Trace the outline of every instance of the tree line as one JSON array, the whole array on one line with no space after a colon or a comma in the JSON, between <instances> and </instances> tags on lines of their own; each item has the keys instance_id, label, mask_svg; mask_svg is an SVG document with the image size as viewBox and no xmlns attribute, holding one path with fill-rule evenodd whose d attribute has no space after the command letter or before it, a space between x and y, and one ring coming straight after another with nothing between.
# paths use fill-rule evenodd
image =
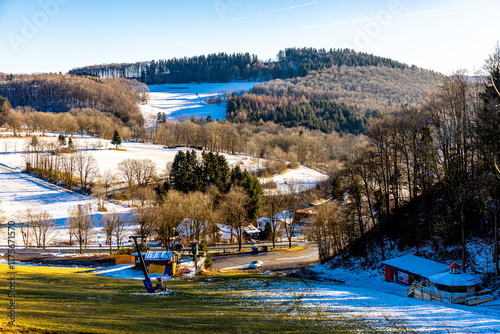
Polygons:
<instances>
[{"instance_id":1,"label":"tree line","mask_svg":"<svg viewBox=\"0 0 500 334\"><path fill-rule=\"evenodd\" d=\"M390 59L354 51L350 49L332 49L328 50L311 48L288 48L278 53L277 60L261 61L257 56L246 53L229 54L221 53L184 58L163 59L155 61L120 64L93 65L70 70L69 74L107 78L125 78L137 80L143 83L152 84L203 82L229 82L235 80L243 80L264 81L274 79L281 79L303 77L312 71L320 70L334 66L380 66L392 68L405 69L409 66Z\"/></svg>"}]
</instances>

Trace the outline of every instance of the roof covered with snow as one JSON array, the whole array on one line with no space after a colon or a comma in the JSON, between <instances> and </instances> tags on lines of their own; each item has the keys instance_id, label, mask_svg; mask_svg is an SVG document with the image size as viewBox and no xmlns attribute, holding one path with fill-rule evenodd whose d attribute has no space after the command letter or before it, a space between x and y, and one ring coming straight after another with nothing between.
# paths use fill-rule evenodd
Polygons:
<instances>
[{"instance_id":1,"label":"roof covered with snow","mask_svg":"<svg viewBox=\"0 0 500 334\"><path fill-rule=\"evenodd\" d=\"M148 251L145 256L144 259L147 261L170 261L172 258L173 252L171 251Z\"/></svg>"},{"instance_id":2,"label":"roof covered with snow","mask_svg":"<svg viewBox=\"0 0 500 334\"><path fill-rule=\"evenodd\" d=\"M383 264L405 271L422 276L428 278L433 275L447 271L448 271L448 266L444 264L433 261L420 257L413 255L405 255L400 257L384 261Z\"/></svg>"},{"instance_id":3,"label":"roof covered with snow","mask_svg":"<svg viewBox=\"0 0 500 334\"><path fill-rule=\"evenodd\" d=\"M474 286L482 283L481 279L470 274L464 273L453 273L449 272L444 272L433 275L427 278L433 283L438 284L449 286Z\"/></svg>"}]
</instances>

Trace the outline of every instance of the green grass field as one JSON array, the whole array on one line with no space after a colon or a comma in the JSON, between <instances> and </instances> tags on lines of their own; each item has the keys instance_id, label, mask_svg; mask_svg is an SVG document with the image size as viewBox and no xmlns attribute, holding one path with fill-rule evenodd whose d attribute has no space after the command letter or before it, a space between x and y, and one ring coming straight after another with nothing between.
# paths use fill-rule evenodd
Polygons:
<instances>
[{"instance_id":1,"label":"green grass field","mask_svg":"<svg viewBox=\"0 0 500 334\"><path fill-rule=\"evenodd\" d=\"M0 317L0 332L11 333L211 333L304 333L365 331L363 323L344 319L341 315L322 310L304 309L301 304L305 291L296 287L297 281L280 277L242 274L221 274L193 279L181 278L168 281L168 287L176 294L168 296L134 295L145 291L141 281L100 277L76 268L65 268L16 266L17 273L16 292L16 328L8 324L7 307L9 300L7 293L0 294L0 308L6 313ZM7 265L0 265L0 272L8 273ZM287 298L281 298L280 291L287 294ZM1 280L6 281L6 274Z\"/></svg>"}]
</instances>

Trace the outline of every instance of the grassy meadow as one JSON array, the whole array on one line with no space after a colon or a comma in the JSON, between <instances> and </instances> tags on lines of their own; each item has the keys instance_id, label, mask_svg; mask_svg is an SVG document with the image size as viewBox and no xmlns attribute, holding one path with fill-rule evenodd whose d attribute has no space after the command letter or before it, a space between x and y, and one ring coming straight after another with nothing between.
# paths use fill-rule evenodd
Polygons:
<instances>
[{"instance_id":1,"label":"grassy meadow","mask_svg":"<svg viewBox=\"0 0 500 334\"><path fill-rule=\"evenodd\" d=\"M301 300L309 297L307 289L299 289L294 280L281 277L233 273L199 277L195 279L183 278L170 280L167 285L175 294L166 296L139 295L145 291L140 280L119 279L96 276L79 268L28 266L16 266L17 273L16 292L16 327L9 325L6 308L9 302L7 293L0 294L0 304L5 313L0 319L0 332L11 333L210 333L261 333L350 332L366 330L363 323L345 319L341 314L302 307ZM7 265L0 265L0 272L5 273L4 283L8 272Z\"/></svg>"}]
</instances>

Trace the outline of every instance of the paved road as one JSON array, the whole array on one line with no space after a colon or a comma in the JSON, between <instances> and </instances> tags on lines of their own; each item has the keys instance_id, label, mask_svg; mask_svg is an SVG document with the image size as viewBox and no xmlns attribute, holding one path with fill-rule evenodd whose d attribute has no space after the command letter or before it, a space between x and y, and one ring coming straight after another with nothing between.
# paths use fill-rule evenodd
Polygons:
<instances>
[{"instance_id":1,"label":"paved road","mask_svg":"<svg viewBox=\"0 0 500 334\"><path fill-rule=\"evenodd\" d=\"M255 271L262 272L267 270L276 271L284 271L310 265L319 261L318 250L316 246L311 246L304 250L295 252L279 251L275 251L271 252L254 254L234 255L214 256L212 261L214 269L219 270L248 270L248 264L256 259L264 262L263 268L259 268Z\"/></svg>"},{"instance_id":2,"label":"paved road","mask_svg":"<svg viewBox=\"0 0 500 334\"><path fill-rule=\"evenodd\" d=\"M310 265L319 261L318 250L316 245L309 245L307 249L295 252L281 251L262 252L257 254L242 254L214 255L212 262L215 270L247 270L255 272L263 272L267 270L276 271L286 271ZM52 254L55 250L27 249L16 249L15 261L40 263L45 264L62 265L99 266L109 266L114 265L114 258L100 255L80 257L56 257ZM253 270L248 270L248 264L255 260L260 260L264 262L263 267ZM71 253L68 249L64 249L64 251ZM94 253L91 251L87 250L87 253ZM7 258L5 252L3 258ZM95 252L100 251L96 248Z\"/></svg>"}]
</instances>

